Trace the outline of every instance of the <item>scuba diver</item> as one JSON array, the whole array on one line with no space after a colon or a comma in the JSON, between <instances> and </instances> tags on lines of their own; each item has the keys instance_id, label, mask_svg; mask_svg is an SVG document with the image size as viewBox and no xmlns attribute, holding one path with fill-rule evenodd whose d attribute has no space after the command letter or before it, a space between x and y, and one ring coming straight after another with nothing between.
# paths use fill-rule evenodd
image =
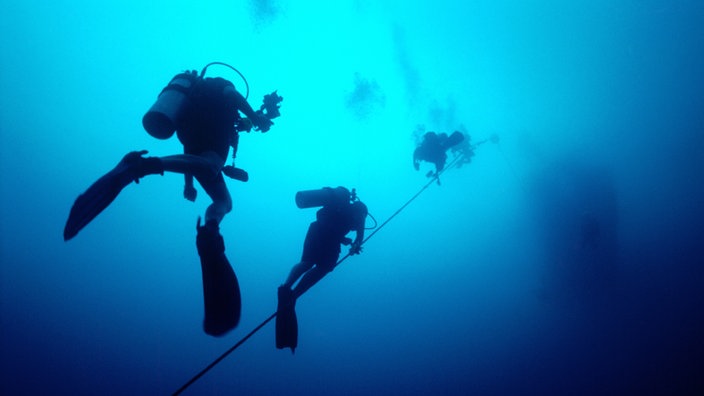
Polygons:
<instances>
[{"instance_id":1,"label":"scuba diver","mask_svg":"<svg viewBox=\"0 0 704 396\"><path fill-rule=\"evenodd\" d=\"M327 187L319 190L300 191L296 195L296 203L299 208L323 207L316 212L316 220L310 224L304 242L301 261L292 268L286 280L278 289L278 302L276 322L276 345L277 349L290 348L294 352L297 345L297 335L298 331L295 310L296 299L335 268L341 251L341 244L350 246L349 255L361 254L365 227L365 220L368 214L367 206L357 198L355 192L342 187L333 188ZM351 231L357 232L354 241L346 236Z\"/></svg>"},{"instance_id":2,"label":"scuba diver","mask_svg":"<svg viewBox=\"0 0 704 396\"><path fill-rule=\"evenodd\" d=\"M438 134L434 132L428 132L424 134L421 144L414 150L413 157L413 165L416 170L420 170L420 161L432 162L435 166L435 172L430 171L425 175L428 177L437 177L439 173L443 170L447 159L447 150L463 141L465 136L459 131L455 131L449 136L445 133Z\"/></svg>"},{"instance_id":3,"label":"scuba diver","mask_svg":"<svg viewBox=\"0 0 704 396\"><path fill-rule=\"evenodd\" d=\"M124 156L117 166L102 177L77 198L72 208L64 230L64 240L70 240L108 206L128 184L148 175L169 172L185 174L184 198L195 201L196 191L193 185L194 177L213 201L205 212L205 223L215 222L217 225L232 208L232 199L220 171L229 171L230 176L246 181L248 176L242 169L224 166L231 146L236 150L237 134L240 130L249 130L252 126L262 132L267 132L272 124L271 118L278 116L278 103L283 99L274 92L265 98L265 102L257 112L253 109L242 94L237 91L231 82L222 78L204 78L205 71L212 63L203 68L200 76L194 71L177 74L160 94L157 100L143 118L143 126L149 134L159 139L169 139L175 132L183 147L183 154L160 157L145 157L147 150L131 152ZM240 111L248 118L240 118Z\"/></svg>"},{"instance_id":4,"label":"scuba diver","mask_svg":"<svg viewBox=\"0 0 704 396\"><path fill-rule=\"evenodd\" d=\"M264 103L256 112L244 96L236 90L233 83L222 78L204 78L205 72L210 65L217 64L228 66L241 75L235 68L215 61L205 66L199 75L194 71L185 72L175 76L159 95L156 101L143 118L143 126L148 133L157 139L167 139L176 134L183 147L183 154L160 157L145 157L147 150L130 152L111 170L99 179L77 198L71 209L64 231L64 240L70 240L108 206L126 186L148 175L169 172L184 174L185 179L184 198L194 202L197 194L193 184L194 177L212 200L205 213L205 225L198 217L196 245L201 264L205 311L203 327L206 334L219 337L238 325L241 312L241 296L237 278L225 254L225 245L218 227L223 218L232 208L232 200L222 174L246 182L249 177L244 170L234 167L239 132L253 129L266 133L273 124L271 119L279 116L279 104L282 99L275 91L264 97ZM233 166L224 166L231 146L233 150ZM247 117L242 119L240 112Z\"/></svg>"}]
</instances>

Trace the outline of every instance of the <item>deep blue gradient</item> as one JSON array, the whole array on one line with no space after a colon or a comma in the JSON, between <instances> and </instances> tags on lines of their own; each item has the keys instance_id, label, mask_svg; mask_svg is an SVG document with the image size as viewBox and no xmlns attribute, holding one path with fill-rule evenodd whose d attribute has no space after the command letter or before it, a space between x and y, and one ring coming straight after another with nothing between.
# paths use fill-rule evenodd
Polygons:
<instances>
[{"instance_id":1,"label":"deep blue gradient","mask_svg":"<svg viewBox=\"0 0 704 396\"><path fill-rule=\"evenodd\" d=\"M412 169L414 130L467 131L476 142L498 133L501 143L480 145L471 164L450 170L364 245L364 254L350 258L298 301L300 340L295 355L274 348L274 324L267 326L187 390L191 395L651 395L704 395L704 71L704 3L692 0L516 1L365 1L299 2L287 0L177 2L28 0L5 5L0 26L0 212L0 395L169 395L276 310L276 289L300 257L305 232L316 211L294 206L295 191L341 185L355 189L381 223L426 184L427 163L418 173ZM158 141L143 131L140 119L172 76L184 70L201 68L210 61L230 62L248 78L253 106L275 88L285 99L271 132L242 135L237 162L251 174L249 183L227 181L235 203L221 230L243 294L241 325L224 337L212 338L202 332L203 300L194 226L210 201L201 189L195 205L182 198L183 180L179 175L150 176L126 188L113 204L74 239L63 243L62 228L74 199L130 150L145 149L158 156L181 152L177 140ZM207 74L230 79L241 91L245 85L233 71L214 65Z\"/></svg>"}]
</instances>

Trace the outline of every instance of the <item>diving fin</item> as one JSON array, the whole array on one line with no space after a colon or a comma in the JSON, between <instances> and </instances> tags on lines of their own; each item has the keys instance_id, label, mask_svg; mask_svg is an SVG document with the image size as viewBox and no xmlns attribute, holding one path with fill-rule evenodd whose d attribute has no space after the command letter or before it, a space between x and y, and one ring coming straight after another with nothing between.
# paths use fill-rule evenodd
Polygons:
<instances>
[{"instance_id":1,"label":"diving fin","mask_svg":"<svg viewBox=\"0 0 704 396\"><path fill-rule=\"evenodd\" d=\"M150 174L163 173L163 165L160 159L156 157L142 158L147 150L131 152L124 156L117 166L96 181L82 194L77 198L72 207L64 229L64 241L70 240L114 201L124 187L134 181L138 183L140 177Z\"/></svg>"},{"instance_id":2,"label":"diving fin","mask_svg":"<svg viewBox=\"0 0 704 396\"><path fill-rule=\"evenodd\" d=\"M197 233L196 244L201 263L205 313L203 324L205 333L212 336L221 336L238 325L241 313L241 295L238 280L225 254L225 246L216 221L212 220L201 226L199 217L197 225Z\"/></svg>"},{"instance_id":3,"label":"diving fin","mask_svg":"<svg viewBox=\"0 0 704 396\"><path fill-rule=\"evenodd\" d=\"M276 349L290 348L293 354L297 346L298 336L298 329L297 318L295 310L295 304L296 300L290 288L283 286L278 288L278 303L275 327L276 337Z\"/></svg>"}]
</instances>

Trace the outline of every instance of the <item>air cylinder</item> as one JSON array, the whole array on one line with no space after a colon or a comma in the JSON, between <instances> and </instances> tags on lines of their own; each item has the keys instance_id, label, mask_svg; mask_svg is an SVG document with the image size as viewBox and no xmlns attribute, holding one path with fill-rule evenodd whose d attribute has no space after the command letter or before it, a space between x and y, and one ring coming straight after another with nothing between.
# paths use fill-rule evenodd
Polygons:
<instances>
[{"instance_id":1,"label":"air cylinder","mask_svg":"<svg viewBox=\"0 0 704 396\"><path fill-rule=\"evenodd\" d=\"M344 187L339 187L333 188L329 187L325 187L320 189L300 191L296 193L295 200L297 207L302 209L323 206L341 206L350 203L350 191Z\"/></svg>"},{"instance_id":2,"label":"air cylinder","mask_svg":"<svg viewBox=\"0 0 704 396\"><path fill-rule=\"evenodd\" d=\"M143 118L143 126L150 135L158 139L167 139L173 136L179 121L182 114L189 104L188 94L198 77L195 73L180 73L174 77L162 91L155 102Z\"/></svg>"},{"instance_id":3,"label":"air cylinder","mask_svg":"<svg viewBox=\"0 0 704 396\"><path fill-rule=\"evenodd\" d=\"M457 131L455 131L450 135L445 143L445 147L446 149L460 143L464 140L464 136L461 132Z\"/></svg>"}]
</instances>

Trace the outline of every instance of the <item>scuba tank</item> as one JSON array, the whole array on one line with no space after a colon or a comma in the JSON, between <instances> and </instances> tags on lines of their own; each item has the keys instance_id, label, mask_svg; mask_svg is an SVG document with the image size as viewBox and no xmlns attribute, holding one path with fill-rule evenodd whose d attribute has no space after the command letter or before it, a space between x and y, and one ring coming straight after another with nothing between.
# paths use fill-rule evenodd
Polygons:
<instances>
[{"instance_id":1,"label":"scuba tank","mask_svg":"<svg viewBox=\"0 0 704 396\"><path fill-rule=\"evenodd\" d=\"M295 196L295 200L297 207L302 209L323 206L343 206L350 203L352 199L352 195L348 189L344 187L337 187L335 188L327 187L315 190L306 190L297 192Z\"/></svg>"},{"instance_id":2,"label":"scuba tank","mask_svg":"<svg viewBox=\"0 0 704 396\"><path fill-rule=\"evenodd\" d=\"M456 145L462 142L465 138L465 137L462 133L458 131L454 131L447 139L444 144L444 145L446 149Z\"/></svg>"},{"instance_id":3,"label":"scuba tank","mask_svg":"<svg viewBox=\"0 0 704 396\"><path fill-rule=\"evenodd\" d=\"M152 136L158 139L168 139L174 134L183 112L190 104L190 100L188 96L191 89L199 78L195 71L177 74L162 91L155 102L144 116L142 121L144 129Z\"/></svg>"}]
</instances>

